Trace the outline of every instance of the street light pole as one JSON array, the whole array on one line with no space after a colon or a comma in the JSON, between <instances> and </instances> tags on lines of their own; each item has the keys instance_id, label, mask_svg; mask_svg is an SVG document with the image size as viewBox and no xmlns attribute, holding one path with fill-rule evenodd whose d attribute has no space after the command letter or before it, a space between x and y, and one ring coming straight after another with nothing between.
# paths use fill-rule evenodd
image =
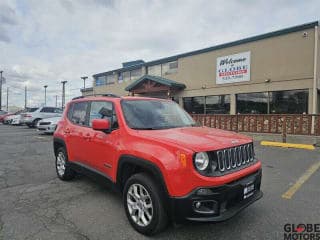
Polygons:
<instances>
[{"instance_id":1,"label":"street light pole","mask_svg":"<svg viewBox=\"0 0 320 240\"><path fill-rule=\"evenodd\" d=\"M0 111L2 108L2 85L3 77L2 76L3 72L1 69L0 74Z\"/></svg>"},{"instance_id":2,"label":"street light pole","mask_svg":"<svg viewBox=\"0 0 320 240\"><path fill-rule=\"evenodd\" d=\"M49 85L44 85L45 93L45 97L44 106L48 105L46 103L46 90L48 86Z\"/></svg>"},{"instance_id":3,"label":"street light pole","mask_svg":"<svg viewBox=\"0 0 320 240\"><path fill-rule=\"evenodd\" d=\"M85 85L86 80L88 77L87 76L84 76L80 78L84 81L84 85L83 92L85 92L86 84Z\"/></svg>"},{"instance_id":4,"label":"street light pole","mask_svg":"<svg viewBox=\"0 0 320 240\"><path fill-rule=\"evenodd\" d=\"M65 83L66 85L67 81L61 81L62 85L62 109L64 109L65 105Z\"/></svg>"},{"instance_id":5,"label":"street light pole","mask_svg":"<svg viewBox=\"0 0 320 240\"><path fill-rule=\"evenodd\" d=\"M27 85L25 85L25 109L27 109Z\"/></svg>"}]
</instances>

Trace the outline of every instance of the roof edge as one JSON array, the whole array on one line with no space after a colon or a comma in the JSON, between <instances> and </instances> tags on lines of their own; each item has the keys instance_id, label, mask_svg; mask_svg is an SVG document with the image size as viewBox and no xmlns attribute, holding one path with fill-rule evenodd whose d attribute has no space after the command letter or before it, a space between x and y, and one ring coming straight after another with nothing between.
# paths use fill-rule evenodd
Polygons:
<instances>
[{"instance_id":1,"label":"roof edge","mask_svg":"<svg viewBox=\"0 0 320 240\"><path fill-rule=\"evenodd\" d=\"M188 52L167 57L154 60L137 65L125 68L121 68L112 70L106 72L98 73L91 76L96 77L107 75L114 72L120 72L132 70L144 66L150 66L159 64L164 63L170 61L174 61L180 58L206 53L212 51L230 47L239 45L256 41L279 36L300 31L303 30L313 28L316 26L319 26L319 21L315 21L307 23L286 28L270 32L242 39L205 48Z\"/></svg>"}]
</instances>

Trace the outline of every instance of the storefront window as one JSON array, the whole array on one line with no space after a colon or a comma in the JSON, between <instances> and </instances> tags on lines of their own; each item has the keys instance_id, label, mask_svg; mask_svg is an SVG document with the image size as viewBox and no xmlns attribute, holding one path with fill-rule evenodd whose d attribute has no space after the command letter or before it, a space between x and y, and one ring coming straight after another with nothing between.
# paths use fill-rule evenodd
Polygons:
<instances>
[{"instance_id":1,"label":"storefront window","mask_svg":"<svg viewBox=\"0 0 320 240\"><path fill-rule=\"evenodd\" d=\"M238 94L236 95L236 99L237 113L244 114L267 114L268 112L268 93L266 92L261 92L259 93L254 93Z\"/></svg>"},{"instance_id":2,"label":"storefront window","mask_svg":"<svg viewBox=\"0 0 320 240\"><path fill-rule=\"evenodd\" d=\"M192 113L198 114L202 114L204 113L205 101L205 97L185 97L187 98L183 98L184 106L184 108L187 112Z\"/></svg>"},{"instance_id":3,"label":"storefront window","mask_svg":"<svg viewBox=\"0 0 320 240\"><path fill-rule=\"evenodd\" d=\"M219 96L206 96L205 101L205 113L208 114L229 114L230 112L230 95L223 95Z\"/></svg>"},{"instance_id":4,"label":"storefront window","mask_svg":"<svg viewBox=\"0 0 320 240\"><path fill-rule=\"evenodd\" d=\"M270 92L270 113L279 114L287 113L290 114L299 114L308 113L308 90L293 90L289 91L284 91Z\"/></svg>"},{"instance_id":5,"label":"storefront window","mask_svg":"<svg viewBox=\"0 0 320 240\"><path fill-rule=\"evenodd\" d=\"M148 69L148 74L154 76L161 76L161 64L159 65L149 66Z\"/></svg>"}]
</instances>

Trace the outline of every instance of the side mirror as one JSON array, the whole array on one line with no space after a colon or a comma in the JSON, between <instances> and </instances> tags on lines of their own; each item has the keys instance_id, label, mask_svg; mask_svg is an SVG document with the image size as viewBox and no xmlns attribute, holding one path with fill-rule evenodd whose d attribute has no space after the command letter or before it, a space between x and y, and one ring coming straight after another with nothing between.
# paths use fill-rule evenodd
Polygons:
<instances>
[{"instance_id":1,"label":"side mirror","mask_svg":"<svg viewBox=\"0 0 320 240\"><path fill-rule=\"evenodd\" d=\"M110 132L110 121L107 119L96 119L92 120L92 128L95 130L99 131Z\"/></svg>"}]
</instances>

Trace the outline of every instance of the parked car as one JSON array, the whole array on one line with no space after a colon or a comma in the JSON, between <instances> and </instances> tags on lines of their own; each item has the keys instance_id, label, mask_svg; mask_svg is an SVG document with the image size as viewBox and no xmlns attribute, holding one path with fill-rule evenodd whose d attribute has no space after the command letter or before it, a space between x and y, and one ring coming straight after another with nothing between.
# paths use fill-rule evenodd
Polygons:
<instances>
[{"instance_id":1,"label":"parked car","mask_svg":"<svg viewBox=\"0 0 320 240\"><path fill-rule=\"evenodd\" d=\"M0 122L3 122L3 119L9 114L11 114L3 110L0 110Z\"/></svg>"},{"instance_id":2,"label":"parked car","mask_svg":"<svg viewBox=\"0 0 320 240\"><path fill-rule=\"evenodd\" d=\"M13 118L14 119L16 114L17 115L18 115L22 113L28 111L24 109L25 110L20 110L15 112L15 113L6 114L4 118L3 119L3 124L11 124Z\"/></svg>"},{"instance_id":3,"label":"parked car","mask_svg":"<svg viewBox=\"0 0 320 240\"><path fill-rule=\"evenodd\" d=\"M56 128L57 124L61 119L61 117L54 117L52 118L47 118L43 119L38 122L37 127L38 130L43 132L47 134L53 134Z\"/></svg>"},{"instance_id":4,"label":"parked car","mask_svg":"<svg viewBox=\"0 0 320 240\"><path fill-rule=\"evenodd\" d=\"M23 114L22 115L22 119L21 121L31 128L37 126L38 121L42 120L41 119L53 117L57 117L62 115L62 109L54 107L40 107L34 111L30 111Z\"/></svg>"},{"instance_id":5,"label":"parked car","mask_svg":"<svg viewBox=\"0 0 320 240\"><path fill-rule=\"evenodd\" d=\"M86 173L109 182L123 193L123 204L128 220L135 230L146 235L152 235L164 229L170 219L176 222L192 221L205 222L225 221L263 196L260 189L262 172L261 163L255 156L252 138L231 132L205 127L197 126L191 117L173 101L159 99L136 97L107 97L88 97L74 99L68 104L63 116L54 134L54 147L56 172L59 178L66 181L74 178L77 172Z\"/></svg>"},{"instance_id":6,"label":"parked car","mask_svg":"<svg viewBox=\"0 0 320 240\"><path fill-rule=\"evenodd\" d=\"M22 118L20 114L16 115L13 115L10 122L11 125L17 125L15 126L19 125L22 125L23 123L21 120Z\"/></svg>"}]
</instances>

